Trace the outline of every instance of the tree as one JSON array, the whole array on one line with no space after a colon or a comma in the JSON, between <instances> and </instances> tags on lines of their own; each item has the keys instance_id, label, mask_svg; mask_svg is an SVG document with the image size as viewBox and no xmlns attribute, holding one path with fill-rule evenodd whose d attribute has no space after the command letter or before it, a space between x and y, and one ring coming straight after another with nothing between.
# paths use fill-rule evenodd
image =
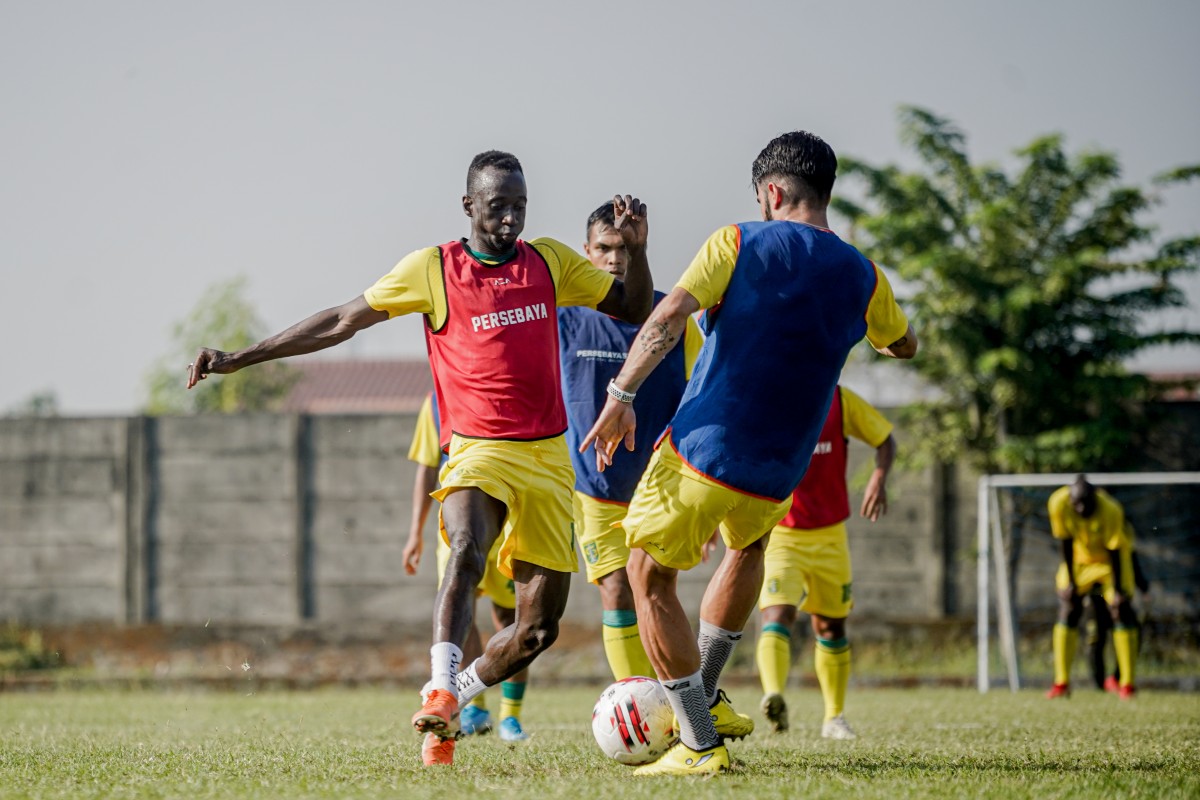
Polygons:
<instances>
[{"instance_id":1,"label":"tree","mask_svg":"<svg viewBox=\"0 0 1200 800\"><path fill-rule=\"evenodd\" d=\"M175 413L229 413L272 410L283 400L299 376L296 370L280 362L270 362L212 380L205 380L189 392L185 387L185 368L201 346L215 346L227 350L241 349L263 339L264 326L245 296L246 280L240 277L208 287L197 305L184 320L174 325L172 352L161 359L147 374L148 394L146 413L153 415Z\"/></svg>"},{"instance_id":2,"label":"tree","mask_svg":"<svg viewBox=\"0 0 1200 800\"><path fill-rule=\"evenodd\" d=\"M56 417L59 413L59 404L56 392L52 389L45 389L32 394L9 410L8 416L24 418L35 417Z\"/></svg>"},{"instance_id":3,"label":"tree","mask_svg":"<svg viewBox=\"0 0 1200 800\"><path fill-rule=\"evenodd\" d=\"M908 303L923 349L911 363L941 396L905 409L920 454L947 461L965 456L984 471L1070 471L1118 468L1142 430L1144 404L1161 389L1123 367L1130 357L1149 346L1200 341L1200 334L1180 329L1145 332L1146 314L1187 305L1175 277L1196 270L1200 259L1200 236L1156 242L1154 229L1140 219L1159 198L1141 189L1121 184L1118 158L1104 151L1067 155L1061 135L1044 136L1015 152L1019 162L1011 174L997 166L970 164L964 134L947 120L915 107L900 109L901 138L919 157L923 169L909 173L895 166L876 167L852 158L842 159L839 171L864 189L859 201L836 198L833 208L850 220L851 239L876 261L893 267L914 291ZM1160 186L1200 176L1200 167L1182 167L1161 175Z\"/></svg>"}]
</instances>

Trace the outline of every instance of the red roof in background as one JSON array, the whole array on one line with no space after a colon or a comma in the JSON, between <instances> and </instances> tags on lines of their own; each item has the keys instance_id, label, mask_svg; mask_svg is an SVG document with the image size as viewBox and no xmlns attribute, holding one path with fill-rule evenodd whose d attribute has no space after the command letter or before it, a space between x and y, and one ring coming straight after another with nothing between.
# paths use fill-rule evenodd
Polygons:
<instances>
[{"instance_id":1,"label":"red roof in background","mask_svg":"<svg viewBox=\"0 0 1200 800\"><path fill-rule=\"evenodd\" d=\"M315 360L292 363L302 375L284 401L281 409L286 412L320 414L385 413L416 413L425 396L433 387L429 365L425 359L392 360Z\"/></svg>"},{"instance_id":2,"label":"red roof in background","mask_svg":"<svg viewBox=\"0 0 1200 800\"><path fill-rule=\"evenodd\" d=\"M1148 371L1144 373L1152 382L1162 384L1176 384L1163 395L1162 400L1176 402L1193 401L1199 399L1198 387L1200 387L1200 373L1192 372L1169 372L1165 371L1155 372Z\"/></svg>"}]
</instances>

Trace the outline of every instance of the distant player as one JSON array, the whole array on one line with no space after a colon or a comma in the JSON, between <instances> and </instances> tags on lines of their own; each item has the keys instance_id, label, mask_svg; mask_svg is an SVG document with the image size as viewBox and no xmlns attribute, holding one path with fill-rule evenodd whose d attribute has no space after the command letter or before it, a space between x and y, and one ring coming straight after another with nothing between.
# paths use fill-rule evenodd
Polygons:
<instances>
[{"instance_id":1,"label":"distant player","mask_svg":"<svg viewBox=\"0 0 1200 800\"><path fill-rule=\"evenodd\" d=\"M433 502L431 494L437 489L437 474L446 459L439 446L440 428L434 397L431 393L426 396L418 415L408 458L418 464L413 487L413 511L408 540L403 552L405 571L411 575L416 574L424 550L423 529ZM498 632L514 623L516 601L513 581L499 573L496 563L499 539L489 555L479 592L491 600L493 624ZM519 720L528 678L527 668L501 683L502 696L499 714L499 737L506 741L522 741L528 738ZM488 733L493 726L486 704L485 694L481 693L459 711L461 731L467 735ZM483 653L478 623L471 626L463 650L465 659L473 660ZM442 584L451 549L439 535L437 542L438 585Z\"/></svg>"},{"instance_id":2,"label":"distant player","mask_svg":"<svg viewBox=\"0 0 1200 800\"><path fill-rule=\"evenodd\" d=\"M896 453L891 424L872 406L846 387L837 388L806 474L793 493L788 515L772 530L765 554L765 575L759 602L763 627L757 645L757 662L764 693L762 710L776 732L788 729L788 710L783 695L791 663L791 634L797 607L810 614L815 641L814 664L825 707L822 737L838 739L856 738L843 715L851 655L844 622L853 605L851 563L845 520L851 515L846 480L849 436L876 448L875 465L859 508L861 516L875 522L887 509L886 481Z\"/></svg>"},{"instance_id":3,"label":"distant player","mask_svg":"<svg viewBox=\"0 0 1200 800\"><path fill-rule=\"evenodd\" d=\"M601 593L603 643L610 668L617 681L634 675L655 676L642 645L632 593L626 569L629 551L620 525L641 475L653 451L654 440L665 427L677 408L704 337L693 319L688 322L681 346L675 346L639 392L634 404L643 434L630 458L623 458L601 473L592 454L578 453L580 442L601 410L607 385L616 377L640 328L588 308L559 308L558 320L563 386L569 425L567 437L575 470L575 513L576 533L586 566L588 580L597 585ZM623 279L629 256L623 240L614 227L613 205L608 201L589 216L584 252L593 265ZM655 304L666 295L655 292Z\"/></svg>"},{"instance_id":4,"label":"distant player","mask_svg":"<svg viewBox=\"0 0 1200 800\"><path fill-rule=\"evenodd\" d=\"M412 252L363 294L345 304L318 313L279 334L234 354L203 348L189 367L189 388L212 373L230 373L259 362L317 351L347 340L358 331L401 314L422 314L440 415L454 424L443 428L440 445L449 455L436 496L441 502L440 527L452 550L434 607L430 689L412 720L413 728L425 735L421 758L426 765L452 763L460 703L522 671L555 640L577 559L572 538L573 471L563 435L567 427L559 373L556 306L586 305L634 323L644 320L652 305L652 284L645 249L647 230L645 205L631 196L614 199L617 225L631 255L624 282L594 267L581 255L553 239L522 240L528 196L522 166L513 154L489 150L476 156L469 166L462 209L470 221L470 236ZM477 588L496 538L501 540L497 568L516 583L516 623L490 639L482 657L460 671Z\"/></svg>"},{"instance_id":5,"label":"distant player","mask_svg":"<svg viewBox=\"0 0 1200 800\"><path fill-rule=\"evenodd\" d=\"M1130 602L1134 591L1134 572L1131 561L1132 545L1122 506L1106 492L1095 487L1081 474L1073 484L1056 489L1048 501L1049 518L1053 537L1061 540L1062 560L1056 578L1059 601L1059 616L1053 632L1054 684L1046 696L1051 699L1069 696L1071 667L1078 644L1078 628L1083 609L1083 599L1096 585L1100 586L1114 622L1112 638L1120 675L1116 693L1124 700L1135 695L1134 672L1137 644L1137 621Z\"/></svg>"},{"instance_id":6,"label":"distant player","mask_svg":"<svg viewBox=\"0 0 1200 800\"><path fill-rule=\"evenodd\" d=\"M882 271L828 229L827 210L836 171L835 153L821 138L802 131L776 137L755 159L751 176L764 221L727 226L713 233L671 293L653 310L617 379L609 385L609 400L583 444L596 443L596 458L609 465L619 444L632 449L638 418L631 404L650 374L679 341L690 315L705 308L707 337L680 406L640 482L623 524L631 551L628 569L646 649L679 720L681 741L656 762L639 768L640 775L726 772L730 759L722 738L744 735L754 728L748 717L735 713L718 688L718 678L744 628L761 588L766 537L790 507L791 493L803 477L828 411L848 351L865 335L883 354L907 359L915 354L918 342ZM704 595L698 643L676 591L678 572L699 564L703 545L718 524L727 550Z\"/></svg>"}]
</instances>

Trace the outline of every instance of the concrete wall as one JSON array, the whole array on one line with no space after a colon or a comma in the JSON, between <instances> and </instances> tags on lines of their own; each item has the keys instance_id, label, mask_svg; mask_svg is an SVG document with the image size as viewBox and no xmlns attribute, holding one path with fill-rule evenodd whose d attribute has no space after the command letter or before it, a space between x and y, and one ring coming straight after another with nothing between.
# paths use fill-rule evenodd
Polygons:
<instances>
[{"instance_id":1,"label":"concrete wall","mask_svg":"<svg viewBox=\"0 0 1200 800\"><path fill-rule=\"evenodd\" d=\"M1 419L0 429L0 618L32 623L147 622L188 625L395 622L428 623L435 583L434 520L426 528L426 556L416 577L403 574L402 553L410 519L413 466L406 458L415 417L400 415L325 416L249 415L114 419ZM975 606L975 476L962 469L942 467L892 476L889 513L880 523L850 520L856 611L884 618L919 620L972 614ZM1053 607L1053 594L1045 590L1054 565L1039 555L1049 545L1043 541L1021 573L1021 601ZM599 619L598 594L579 574L573 586L567 619L585 622ZM680 577L681 594L694 609L713 567L710 563ZM850 470L855 510L873 450L854 444Z\"/></svg>"}]
</instances>

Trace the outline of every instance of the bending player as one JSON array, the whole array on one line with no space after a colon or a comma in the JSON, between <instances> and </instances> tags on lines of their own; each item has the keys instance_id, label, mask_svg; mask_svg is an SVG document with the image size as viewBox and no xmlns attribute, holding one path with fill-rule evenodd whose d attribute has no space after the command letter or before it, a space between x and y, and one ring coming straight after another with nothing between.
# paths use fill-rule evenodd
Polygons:
<instances>
[{"instance_id":1,"label":"bending player","mask_svg":"<svg viewBox=\"0 0 1200 800\"><path fill-rule=\"evenodd\" d=\"M572 471L563 434L567 426L561 395L556 322L549 311L557 306L586 305L633 323L643 321L652 306L652 285L645 249L647 230L645 205L630 196L614 199L617 225L631 257L624 282L594 267L581 255L552 239L521 240L527 204L526 184L520 162L509 153L486 151L471 161L461 208L472 223L469 237L413 252L360 297L314 315L283 332L234 354L203 348L189 367L189 388L212 373L230 373L259 362L317 351L338 344L366 328L400 314L422 313L441 418L455 422L443 427L440 444L449 456L436 497L441 501L440 528L452 551L435 604L430 690L411 722L426 737L422 752L424 764L452 763L459 705L524 669L556 639L576 561L572 537ZM482 657L460 671L475 593L496 538L501 538L498 569L515 582L517 604L515 624L490 639Z\"/></svg>"},{"instance_id":2,"label":"bending player","mask_svg":"<svg viewBox=\"0 0 1200 800\"><path fill-rule=\"evenodd\" d=\"M886 480L896 454L892 425L872 406L846 387L837 387L806 474L793 493L789 513L772 531L765 553L765 575L759 602L763 627L757 644L757 661L764 694L762 710L776 732L788 729L788 710L783 695L791 662L791 634L797 607L810 614L814 639L814 665L825 706L822 737L838 739L856 738L843 715L851 655L844 622L853 605L851 564L845 520L851 515L846 485L847 437L857 438L876 449L875 466L864 493L859 514L874 522L887 510Z\"/></svg>"},{"instance_id":3,"label":"bending player","mask_svg":"<svg viewBox=\"0 0 1200 800\"><path fill-rule=\"evenodd\" d=\"M575 471L574 505L576 530L589 581L597 585L601 593L603 641L607 660L616 681L636 675L655 675L642 645L626 566L630 552L619 524L653 450L654 437L665 428L680 401L703 337L695 320L689 320L682 345L672 348L664 363L640 389L634 404L643 432L632 455L600 473L594 457L578 453L580 442L600 410L607 385L616 377L640 328L589 308L559 308L558 321L563 387L569 425L567 438ZM584 252L593 265L623 279L630 255L615 225L612 202L601 205L588 217ZM655 291L655 304L666 296Z\"/></svg>"},{"instance_id":4,"label":"bending player","mask_svg":"<svg viewBox=\"0 0 1200 800\"><path fill-rule=\"evenodd\" d=\"M646 649L679 720L681 741L656 762L638 768L639 775L724 772L730 763L721 728L738 718L718 690L718 679L752 611L762 583L764 551L768 534L789 510L791 493L805 474L848 351L864 336L883 354L906 359L916 354L917 340L882 271L827 229L827 211L837 166L833 151L823 140L804 131L776 137L758 156L751 171L763 221L723 227L711 236L668 297L653 310L617 379L609 387L609 400L583 444L596 443L596 459L608 466L619 444L635 445L636 413L630 404L648 377L682 335L689 315L706 308L706 339L684 397L637 488L623 524L631 551L628 569ZM718 523L727 550L703 597L698 642L676 592L677 575L699 563L702 546Z\"/></svg>"},{"instance_id":5,"label":"bending player","mask_svg":"<svg viewBox=\"0 0 1200 800\"><path fill-rule=\"evenodd\" d=\"M424 550L423 530L433 501L432 494L437 489L437 474L446 459L439 446L440 426L433 393L428 393L418 414L408 458L417 464L412 500L413 510L409 534L403 553L404 568L409 575L416 574ZM489 555L479 593L491 599L492 619L496 631L501 631L514 623L516 605L513 581L499 573L496 563L499 539ZM527 668L501 683L502 696L499 714L499 737L505 741L522 741L528 738L519 720L528 678ZM460 728L463 735L486 734L492 729L491 715L486 706L486 693L481 693L460 710ZM472 623L463 647L464 658L474 660L482 654L482 641L477 623ZM443 581L451 549L439 535L436 548L439 589Z\"/></svg>"},{"instance_id":6,"label":"bending player","mask_svg":"<svg viewBox=\"0 0 1200 800\"><path fill-rule=\"evenodd\" d=\"M1059 488L1049 497L1048 506L1052 536L1061 541L1062 559L1055 579L1059 600L1059 616L1053 632L1054 684L1047 694L1050 699L1069 696L1072 661L1078 646L1078 628L1083 609L1083 598L1097 583L1101 587L1113 620L1112 638L1120 675L1117 693L1124 700L1135 695L1134 674L1137 645L1137 621L1130 602L1134 591L1134 577L1131 559L1132 546L1122 506L1106 492L1095 487L1081 474L1071 485Z\"/></svg>"}]
</instances>

